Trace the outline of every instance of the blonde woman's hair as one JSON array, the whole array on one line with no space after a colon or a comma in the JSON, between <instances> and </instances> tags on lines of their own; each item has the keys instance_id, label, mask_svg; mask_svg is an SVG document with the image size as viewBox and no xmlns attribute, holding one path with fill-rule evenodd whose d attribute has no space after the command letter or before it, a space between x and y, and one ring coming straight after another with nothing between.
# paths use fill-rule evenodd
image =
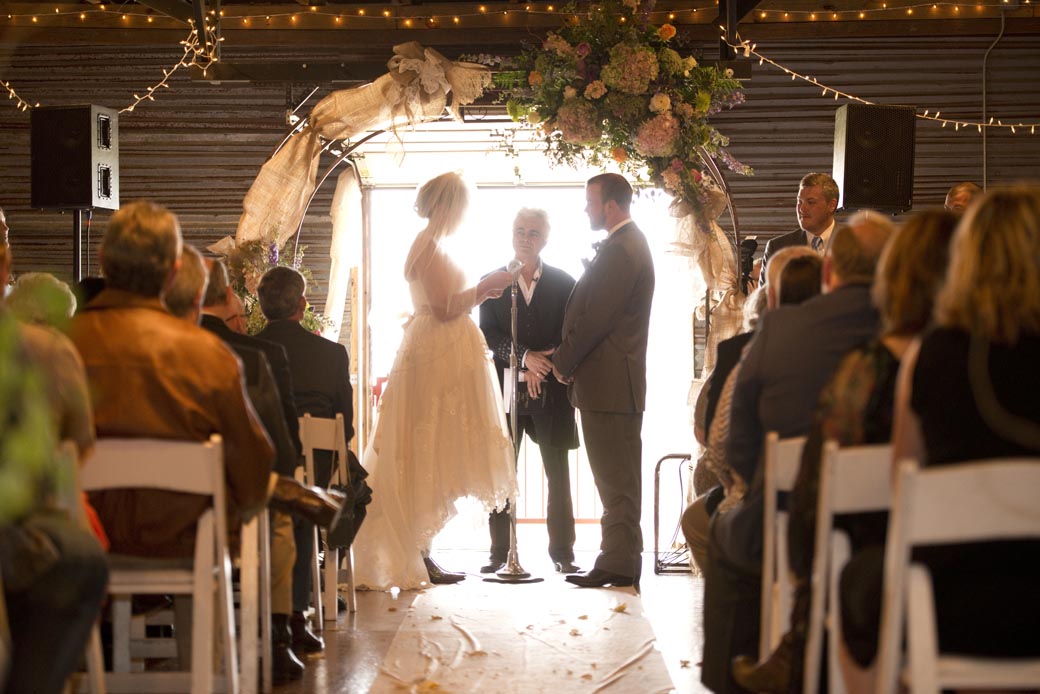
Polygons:
<instances>
[{"instance_id":1,"label":"blonde woman's hair","mask_svg":"<svg viewBox=\"0 0 1040 694\"><path fill-rule=\"evenodd\" d=\"M936 321L940 326L955 328L1001 343L1014 344L1021 333L1040 334L1040 187L1035 184L1020 184L1012 186L994 188L985 194L968 210L957 229L951 247L951 257L945 284L936 300Z\"/></svg>"},{"instance_id":2,"label":"blonde woman's hair","mask_svg":"<svg viewBox=\"0 0 1040 694\"><path fill-rule=\"evenodd\" d=\"M420 187L416 198L415 209L420 217L428 220L427 230L435 239L451 235L460 225L467 209L470 195L469 186L458 172L447 172L428 181Z\"/></svg>"},{"instance_id":3,"label":"blonde woman's hair","mask_svg":"<svg viewBox=\"0 0 1040 694\"><path fill-rule=\"evenodd\" d=\"M884 333L894 335L914 335L920 333L932 319L935 297L942 285L948 267L950 244L959 218L953 213L936 207L913 215L900 227L882 252L872 288L872 298L881 315Z\"/></svg>"}]
</instances>

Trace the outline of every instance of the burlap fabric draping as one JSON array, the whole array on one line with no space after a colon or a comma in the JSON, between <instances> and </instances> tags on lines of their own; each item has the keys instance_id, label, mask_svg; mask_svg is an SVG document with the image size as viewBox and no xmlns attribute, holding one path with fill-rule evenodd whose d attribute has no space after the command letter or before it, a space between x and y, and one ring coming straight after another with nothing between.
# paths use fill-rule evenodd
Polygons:
<instances>
[{"instance_id":1,"label":"burlap fabric draping","mask_svg":"<svg viewBox=\"0 0 1040 694\"><path fill-rule=\"evenodd\" d=\"M322 332L323 337L335 341L339 341L350 281L351 267L357 264L357 253L352 253L352 249L361 249L360 239L363 221L361 211L361 194L360 183L352 167L348 167L339 175L331 209L332 223L332 235L329 254L331 260L324 314L329 320Z\"/></svg>"},{"instance_id":2,"label":"burlap fabric draping","mask_svg":"<svg viewBox=\"0 0 1040 694\"><path fill-rule=\"evenodd\" d=\"M701 271L711 302L711 321L703 361L703 373L708 374L714 368L718 343L740 332L742 325L742 313L745 296L739 289L739 273L733 246L716 220L725 209L727 202L725 194L720 190L716 190L707 201L701 214L695 214L691 206L683 201L676 201L671 207L671 215L676 219L674 245L675 252L687 256ZM705 306L702 302L697 308L698 318L704 319Z\"/></svg>"},{"instance_id":3,"label":"burlap fabric draping","mask_svg":"<svg viewBox=\"0 0 1040 694\"><path fill-rule=\"evenodd\" d=\"M311 112L306 125L291 137L275 155L265 163L245 198L236 237L238 243L264 238L274 238L279 247L295 234L314 190L319 156L323 141L348 139L368 130L401 127L440 117L447 105L447 93L452 93L452 107L468 104L477 98L490 83L490 73L484 66L450 61L435 50L421 47L416 41L394 46L394 55L388 63L389 72L369 84L332 93L317 104Z\"/></svg>"}]
</instances>

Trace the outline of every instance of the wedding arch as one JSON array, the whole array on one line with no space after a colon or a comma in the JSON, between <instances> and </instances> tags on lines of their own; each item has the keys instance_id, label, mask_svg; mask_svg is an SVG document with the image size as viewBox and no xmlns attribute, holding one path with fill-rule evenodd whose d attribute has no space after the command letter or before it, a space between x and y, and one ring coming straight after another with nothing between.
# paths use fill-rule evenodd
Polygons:
<instances>
[{"instance_id":1,"label":"wedding arch","mask_svg":"<svg viewBox=\"0 0 1040 694\"><path fill-rule=\"evenodd\" d=\"M739 224L722 165L742 175L752 171L727 153L728 140L709 123L710 115L743 102L743 94L731 71L700 63L693 55L684 55L671 24L654 25L639 0L609 0L547 35L541 46L525 48L517 58L476 57L482 64L449 60L437 51L412 42L395 46L385 74L367 85L331 93L285 138L263 167L246 196L235 239L222 241L224 253L232 246L261 241L272 244L274 253L301 231L303 219L318 187L358 146L382 132L441 118L446 109L459 119L458 107L474 102L494 80L513 119L538 128L544 139L546 156L555 164L601 168L608 165L673 195L672 214L676 221L673 247L699 268L707 288L702 316L712 324L705 352L705 369L713 365L715 343L739 331L744 292L741 285ZM333 201L334 222L326 317L342 317L350 274L341 224L334 223L338 208L348 199L358 199L359 181L349 172L339 178ZM339 140L352 143L317 181L319 154ZM728 208L734 236L729 239L716 220ZM338 337L338 324L326 336Z\"/></svg>"}]
</instances>

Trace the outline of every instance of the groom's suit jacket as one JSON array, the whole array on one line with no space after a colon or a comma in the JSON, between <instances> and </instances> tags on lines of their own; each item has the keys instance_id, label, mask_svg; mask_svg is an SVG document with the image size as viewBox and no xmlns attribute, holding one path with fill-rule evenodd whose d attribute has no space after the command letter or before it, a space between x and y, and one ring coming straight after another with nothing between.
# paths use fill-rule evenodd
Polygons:
<instances>
[{"instance_id":1,"label":"groom's suit jacket","mask_svg":"<svg viewBox=\"0 0 1040 694\"><path fill-rule=\"evenodd\" d=\"M632 221L606 239L576 285L567 304L562 331L562 341L552 358L561 374L575 378L568 392L572 404L580 410L615 413L642 413L645 408L646 384L646 358L650 310L655 284L654 267L646 238Z\"/></svg>"},{"instance_id":2,"label":"groom's suit jacket","mask_svg":"<svg viewBox=\"0 0 1040 694\"><path fill-rule=\"evenodd\" d=\"M517 307L518 359L528 350L541 351L556 347L561 343L565 306L575 284L574 278L562 270L543 263L541 276L535 286L532 302L528 304L518 290ZM549 432L549 440L543 443L559 448L574 449L578 444L573 405L568 401L567 388L549 374L543 384L543 398L536 400L526 400L526 387L521 386L518 414L548 417L543 426L535 429ZM482 303L480 307L480 327L494 356L495 366L501 385L504 369L508 367L511 348L511 295L508 289L502 296ZM528 432L537 437L534 428Z\"/></svg>"}]
</instances>

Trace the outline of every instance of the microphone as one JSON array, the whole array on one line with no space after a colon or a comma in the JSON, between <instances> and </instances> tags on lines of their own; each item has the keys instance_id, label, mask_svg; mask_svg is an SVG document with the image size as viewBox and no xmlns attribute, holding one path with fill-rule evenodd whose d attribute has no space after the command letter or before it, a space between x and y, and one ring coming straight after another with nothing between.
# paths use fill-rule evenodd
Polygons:
<instances>
[{"instance_id":1,"label":"microphone","mask_svg":"<svg viewBox=\"0 0 1040 694\"><path fill-rule=\"evenodd\" d=\"M517 279L521 270L524 265L523 261L516 258L514 258L507 264L506 268L506 272L510 273L513 277L514 281Z\"/></svg>"}]
</instances>

